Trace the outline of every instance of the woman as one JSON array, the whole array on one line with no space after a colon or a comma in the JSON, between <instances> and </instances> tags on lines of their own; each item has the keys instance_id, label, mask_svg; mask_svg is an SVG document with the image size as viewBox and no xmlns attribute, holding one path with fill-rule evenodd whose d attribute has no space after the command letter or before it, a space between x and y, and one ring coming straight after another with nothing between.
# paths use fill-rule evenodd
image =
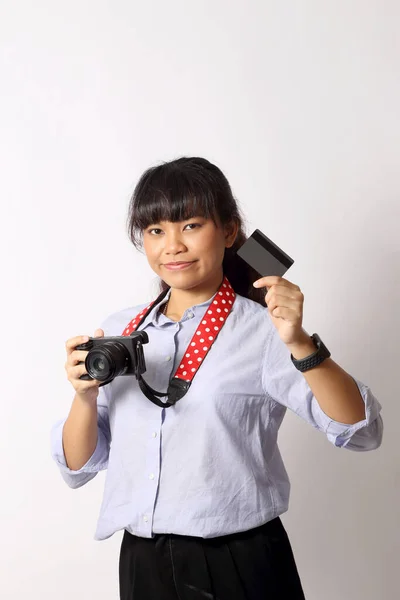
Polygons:
<instances>
[{"instance_id":1,"label":"woman","mask_svg":"<svg viewBox=\"0 0 400 600\"><path fill-rule=\"evenodd\" d=\"M304 595L288 537L279 516L288 509L290 484L277 445L277 435L287 407L323 432L334 445L364 452L379 447L382 436L381 406L366 385L347 374L330 357L322 356L318 365L308 369L304 359L318 350L302 326L304 296L298 286L281 277L260 277L235 255L245 240L243 220L227 179L217 167L203 158L182 158L146 170L137 185L129 207L128 230L134 246L144 248L149 265L160 278L162 293L152 304L126 308L108 317L94 336L130 336L136 329L147 332L145 388L133 377L118 377L100 388L98 380L84 380L86 351L74 349L85 340L81 335L67 340L66 372L76 392L68 417L53 427L53 455L68 486L75 488L84 485L103 469L107 469L105 488L95 539L104 539L123 529L119 566L121 600L178 600L211 599L220 600L303 599Z\"/></svg>"}]
</instances>

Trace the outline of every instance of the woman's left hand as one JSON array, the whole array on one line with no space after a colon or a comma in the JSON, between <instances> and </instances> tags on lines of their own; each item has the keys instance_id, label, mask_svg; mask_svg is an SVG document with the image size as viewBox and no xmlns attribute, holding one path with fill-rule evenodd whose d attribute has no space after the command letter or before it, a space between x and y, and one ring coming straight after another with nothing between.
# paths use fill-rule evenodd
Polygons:
<instances>
[{"instance_id":1,"label":"woman's left hand","mask_svg":"<svg viewBox=\"0 0 400 600\"><path fill-rule=\"evenodd\" d=\"M304 296L299 287L286 279L278 276L268 276L260 279L253 283L255 287L259 287L266 286L268 291L265 299L271 319L279 334L281 339L285 344L290 345L300 343L304 338L305 331L302 328Z\"/></svg>"}]
</instances>

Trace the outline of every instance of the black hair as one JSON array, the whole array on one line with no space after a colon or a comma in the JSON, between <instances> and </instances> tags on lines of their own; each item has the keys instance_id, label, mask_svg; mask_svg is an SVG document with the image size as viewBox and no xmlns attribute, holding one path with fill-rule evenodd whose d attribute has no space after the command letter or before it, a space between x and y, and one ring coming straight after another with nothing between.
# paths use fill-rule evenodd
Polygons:
<instances>
[{"instance_id":1,"label":"black hair","mask_svg":"<svg viewBox=\"0 0 400 600\"><path fill-rule=\"evenodd\" d=\"M222 226L235 221L238 225L238 232L232 247L226 248L222 267L235 292L256 302L265 307L265 288L254 288L253 282L261 276L235 253L247 239L244 229L245 221L238 203L234 197L228 180L219 168L204 158L198 157L183 157L148 168L141 176L134 190L129 205L127 222L128 236L137 250L143 249L143 232L149 225L163 221L177 222L186 220L199 216L212 219L216 223L215 215L217 215ZM169 288L168 284L160 278L160 292Z\"/></svg>"}]
</instances>

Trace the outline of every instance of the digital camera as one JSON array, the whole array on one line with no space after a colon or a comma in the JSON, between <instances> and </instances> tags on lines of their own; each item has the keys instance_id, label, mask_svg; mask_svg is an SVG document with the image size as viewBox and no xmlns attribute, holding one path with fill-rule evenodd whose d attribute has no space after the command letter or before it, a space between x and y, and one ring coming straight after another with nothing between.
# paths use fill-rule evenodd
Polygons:
<instances>
[{"instance_id":1,"label":"digital camera","mask_svg":"<svg viewBox=\"0 0 400 600\"><path fill-rule=\"evenodd\" d=\"M137 379L146 371L145 361L142 344L148 343L148 337L147 333L143 331L133 332L129 337L125 336L114 336L98 338L89 338L88 342L76 346L75 350L89 350L84 363L88 374L81 375L79 379L88 380L95 379L102 382L99 387L110 383L115 377L125 375L135 375ZM78 364L83 364L82 361Z\"/></svg>"}]
</instances>

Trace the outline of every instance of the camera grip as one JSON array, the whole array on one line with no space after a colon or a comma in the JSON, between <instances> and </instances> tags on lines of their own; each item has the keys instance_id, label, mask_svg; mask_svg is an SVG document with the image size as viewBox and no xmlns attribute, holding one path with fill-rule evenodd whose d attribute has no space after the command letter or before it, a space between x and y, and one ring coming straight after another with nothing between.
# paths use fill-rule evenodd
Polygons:
<instances>
[{"instance_id":1,"label":"camera grip","mask_svg":"<svg viewBox=\"0 0 400 600\"><path fill-rule=\"evenodd\" d=\"M87 373L84 374L79 377L80 380L85 380L90 381L94 379Z\"/></svg>"},{"instance_id":2,"label":"camera grip","mask_svg":"<svg viewBox=\"0 0 400 600\"><path fill-rule=\"evenodd\" d=\"M89 350L93 345L91 341L89 340L88 342L80 344L74 348L76 349L74 350ZM82 375L78 378L81 380L89 380L89 381L93 379L88 373ZM81 361L78 363L79 365L84 364L84 361Z\"/></svg>"},{"instance_id":3,"label":"camera grip","mask_svg":"<svg viewBox=\"0 0 400 600\"><path fill-rule=\"evenodd\" d=\"M75 350L88 350L92 348L93 347L93 343L90 338L90 340L89 341L78 345L75 348Z\"/></svg>"}]
</instances>

